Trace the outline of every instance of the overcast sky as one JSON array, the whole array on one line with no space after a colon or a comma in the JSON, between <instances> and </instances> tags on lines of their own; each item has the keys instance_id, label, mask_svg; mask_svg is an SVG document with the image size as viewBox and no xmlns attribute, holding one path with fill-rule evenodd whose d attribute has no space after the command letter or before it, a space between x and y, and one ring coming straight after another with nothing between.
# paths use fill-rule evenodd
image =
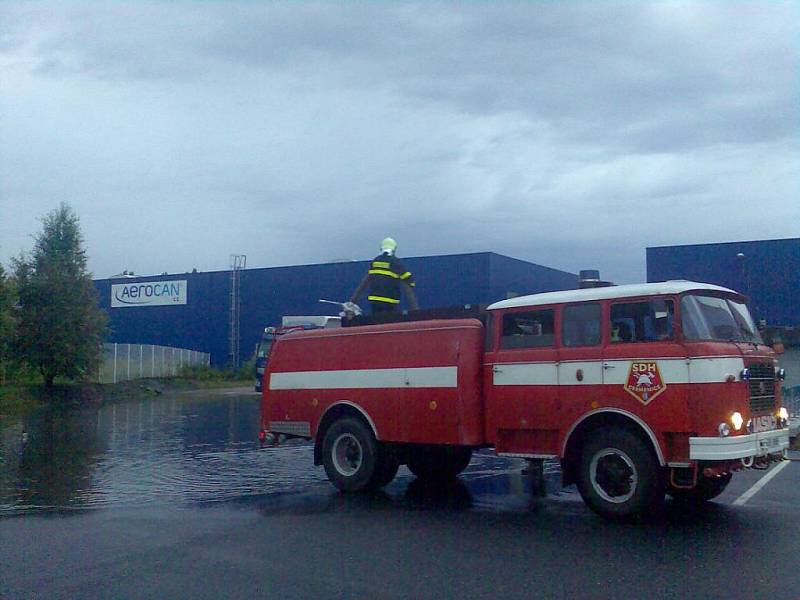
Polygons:
<instances>
[{"instance_id":1,"label":"overcast sky","mask_svg":"<svg viewBox=\"0 0 800 600\"><path fill-rule=\"evenodd\" d=\"M599 268L603 276L622 283L644 281L646 246L792 237L800 235L800 13L796 2L469 2L465 4L185 2L167 3L3 3L0 7L0 263L30 248L41 217L65 200L79 213L93 274L103 278L127 269L143 274L227 269L230 253L246 253L248 268L371 258L384 235L398 239L400 256L492 251L564 270Z\"/></svg>"}]
</instances>

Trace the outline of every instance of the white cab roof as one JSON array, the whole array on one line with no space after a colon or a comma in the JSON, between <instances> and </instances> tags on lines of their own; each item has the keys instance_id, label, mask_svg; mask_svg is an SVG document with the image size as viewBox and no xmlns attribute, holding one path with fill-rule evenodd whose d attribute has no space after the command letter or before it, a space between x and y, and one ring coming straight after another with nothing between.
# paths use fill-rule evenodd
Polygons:
<instances>
[{"instance_id":1,"label":"white cab roof","mask_svg":"<svg viewBox=\"0 0 800 600\"><path fill-rule=\"evenodd\" d=\"M488 306L488 310L562 303L657 295L669 295L678 294L690 291L712 291L739 294L733 290L715 285L682 280L676 280L658 283L636 284L582 289L557 291L517 297L497 302Z\"/></svg>"}]
</instances>

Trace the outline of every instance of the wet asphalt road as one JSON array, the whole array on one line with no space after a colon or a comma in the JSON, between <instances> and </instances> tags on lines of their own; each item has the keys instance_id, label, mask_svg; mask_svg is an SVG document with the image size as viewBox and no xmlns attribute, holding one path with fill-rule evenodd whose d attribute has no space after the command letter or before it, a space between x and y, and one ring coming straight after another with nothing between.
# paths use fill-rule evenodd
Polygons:
<instances>
[{"instance_id":1,"label":"wet asphalt road","mask_svg":"<svg viewBox=\"0 0 800 600\"><path fill-rule=\"evenodd\" d=\"M548 478L551 493L545 498L532 497L520 463L480 453L457 483L438 488L421 485L405 468L382 494L347 497L336 492L312 463L310 446L300 445L258 451L247 438L256 398L251 396L169 400L172 409L147 403L97 415L87 465L69 466L69 481L58 480L57 490L43 485L36 477L59 478L8 442L15 425L5 422L5 477L0 498L0 596L4 598L677 598L800 598L800 462L791 462L741 507L732 504L765 473L752 471L736 476L723 496L694 513L668 502L663 513L638 524L608 523L591 514L573 490L558 490L555 477Z\"/></svg>"}]
</instances>

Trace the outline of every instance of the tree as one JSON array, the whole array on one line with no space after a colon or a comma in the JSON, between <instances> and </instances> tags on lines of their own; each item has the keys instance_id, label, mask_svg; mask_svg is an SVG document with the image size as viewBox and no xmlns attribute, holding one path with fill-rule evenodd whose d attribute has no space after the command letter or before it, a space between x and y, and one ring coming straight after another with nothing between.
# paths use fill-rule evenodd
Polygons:
<instances>
[{"instance_id":1,"label":"tree","mask_svg":"<svg viewBox=\"0 0 800 600\"><path fill-rule=\"evenodd\" d=\"M99 308L97 294L86 266L87 261L77 215L67 204L63 203L44 218L42 231L35 239L34 248L30 256L23 255L14 261L17 295L16 317L17 331L15 346L16 355L41 373L47 387L51 387L56 376L71 379L85 379L97 372L101 354L101 346L107 320L104 312Z\"/></svg>"},{"instance_id":2,"label":"tree","mask_svg":"<svg viewBox=\"0 0 800 600\"><path fill-rule=\"evenodd\" d=\"M0 263L0 384L4 383L13 334L13 323L11 315L13 300L13 290L10 282L7 277L3 267Z\"/></svg>"}]
</instances>

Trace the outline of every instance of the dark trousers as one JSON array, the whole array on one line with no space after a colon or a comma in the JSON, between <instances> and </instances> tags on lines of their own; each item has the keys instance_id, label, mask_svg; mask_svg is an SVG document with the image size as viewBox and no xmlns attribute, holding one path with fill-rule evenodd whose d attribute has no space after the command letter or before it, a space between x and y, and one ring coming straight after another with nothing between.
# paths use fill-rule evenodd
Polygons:
<instances>
[{"instance_id":1,"label":"dark trousers","mask_svg":"<svg viewBox=\"0 0 800 600\"><path fill-rule=\"evenodd\" d=\"M370 301L371 307L371 314L375 315L381 313L391 313L395 312L399 305L385 302L375 301Z\"/></svg>"}]
</instances>

